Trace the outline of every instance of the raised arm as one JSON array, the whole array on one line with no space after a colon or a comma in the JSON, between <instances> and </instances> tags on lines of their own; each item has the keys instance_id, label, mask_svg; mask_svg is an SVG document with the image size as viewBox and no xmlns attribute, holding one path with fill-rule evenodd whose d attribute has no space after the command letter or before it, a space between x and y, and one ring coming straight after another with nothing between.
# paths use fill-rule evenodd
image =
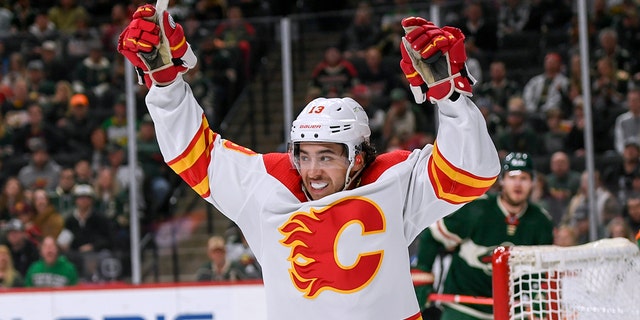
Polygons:
<instances>
[{"instance_id":1,"label":"raised arm","mask_svg":"<svg viewBox=\"0 0 640 320\"><path fill-rule=\"evenodd\" d=\"M118 50L134 65L138 73L140 84L146 85L150 90L146 97L146 103L154 123L161 152L167 165L174 171L200 196L213 204L233 221L250 199L240 196L247 193L249 186L257 184L266 174L260 175L259 172L265 172L261 157L254 152L224 139L210 128L203 110L194 97L188 84L182 79L182 75L196 64L196 59L189 44L186 40L181 25L174 22L168 11L156 12L156 8L151 5L143 5L134 13L132 21L122 33L119 40Z\"/></svg>"},{"instance_id":2,"label":"raised arm","mask_svg":"<svg viewBox=\"0 0 640 320\"><path fill-rule=\"evenodd\" d=\"M402 57L400 65L409 83L416 102L421 104L427 100L438 105L439 115L439 127L429 166L430 176L436 194L439 198L455 204L465 203L483 194L494 182L500 170L500 165L496 149L487 130L485 120L476 106L468 97L472 96L473 77L468 73L465 63L467 58L464 46L464 36L459 29L451 27L438 27L423 18L409 17L401 21L406 33L400 46Z\"/></svg>"}]
</instances>

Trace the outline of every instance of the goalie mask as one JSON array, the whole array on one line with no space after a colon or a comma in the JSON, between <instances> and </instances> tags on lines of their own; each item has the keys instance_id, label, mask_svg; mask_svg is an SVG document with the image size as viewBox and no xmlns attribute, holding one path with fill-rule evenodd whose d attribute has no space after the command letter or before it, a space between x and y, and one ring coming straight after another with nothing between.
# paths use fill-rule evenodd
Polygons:
<instances>
[{"instance_id":1,"label":"goalie mask","mask_svg":"<svg viewBox=\"0 0 640 320\"><path fill-rule=\"evenodd\" d=\"M361 105L351 98L316 98L305 106L293 123L291 129L289 151L291 159L296 168L300 173L300 167L298 159L299 153L299 146L300 142L335 143L344 145L347 151L348 166L345 181L345 189L351 181L350 172L354 165L356 156L360 153L362 144L369 141L371 133L368 123L368 117Z\"/></svg>"}]
</instances>

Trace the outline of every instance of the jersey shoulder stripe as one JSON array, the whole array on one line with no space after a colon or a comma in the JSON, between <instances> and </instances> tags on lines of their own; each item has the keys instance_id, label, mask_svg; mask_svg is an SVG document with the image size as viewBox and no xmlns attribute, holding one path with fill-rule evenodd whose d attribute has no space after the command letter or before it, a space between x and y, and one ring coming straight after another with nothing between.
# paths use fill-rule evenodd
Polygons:
<instances>
[{"instance_id":1,"label":"jersey shoulder stripe","mask_svg":"<svg viewBox=\"0 0 640 320\"><path fill-rule=\"evenodd\" d=\"M397 150L389 152L377 156L375 160L363 171L361 179L361 185L369 184L375 182L386 170L395 165L401 162L406 160L410 154L410 152L405 150Z\"/></svg>"},{"instance_id":2,"label":"jersey shoulder stripe","mask_svg":"<svg viewBox=\"0 0 640 320\"><path fill-rule=\"evenodd\" d=\"M296 198L302 202L307 200L301 186L301 178L297 171L293 166L289 157L289 154L285 153L269 153L263 155L263 160L267 173L275 178L287 188Z\"/></svg>"}]
</instances>

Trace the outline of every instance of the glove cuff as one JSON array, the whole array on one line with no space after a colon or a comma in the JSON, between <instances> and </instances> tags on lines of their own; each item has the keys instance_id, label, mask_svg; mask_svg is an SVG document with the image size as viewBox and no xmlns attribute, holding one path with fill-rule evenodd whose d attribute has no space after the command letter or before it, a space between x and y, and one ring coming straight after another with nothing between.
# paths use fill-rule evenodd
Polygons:
<instances>
[{"instance_id":1,"label":"glove cuff","mask_svg":"<svg viewBox=\"0 0 640 320\"><path fill-rule=\"evenodd\" d=\"M445 78L437 82L430 84L427 93L427 97L429 98L430 102L435 103L442 100L447 99L454 93L454 90L462 95L472 97L472 89L470 81L465 75L464 77L461 73L457 73L452 76Z\"/></svg>"}]
</instances>

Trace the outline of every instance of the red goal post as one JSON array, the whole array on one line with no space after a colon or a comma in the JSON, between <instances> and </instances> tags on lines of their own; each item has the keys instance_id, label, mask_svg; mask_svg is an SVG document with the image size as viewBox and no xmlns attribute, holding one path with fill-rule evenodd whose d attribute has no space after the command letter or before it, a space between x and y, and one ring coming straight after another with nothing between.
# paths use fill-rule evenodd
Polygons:
<instances>
[{"instance_id":1,"label":"red goal post","mask_svg":"<svg viewBox=\"0 0 640 320\"><path fill-rule=\"evenodd\" d=\"M569 247L547 246L527 246L497 247L493 254L493 282L494 320L538 319L543 320L640 319L640 253L637 244L622 238L614 239L604 239L582 245Z\"/></svg>"}]
</instances>

